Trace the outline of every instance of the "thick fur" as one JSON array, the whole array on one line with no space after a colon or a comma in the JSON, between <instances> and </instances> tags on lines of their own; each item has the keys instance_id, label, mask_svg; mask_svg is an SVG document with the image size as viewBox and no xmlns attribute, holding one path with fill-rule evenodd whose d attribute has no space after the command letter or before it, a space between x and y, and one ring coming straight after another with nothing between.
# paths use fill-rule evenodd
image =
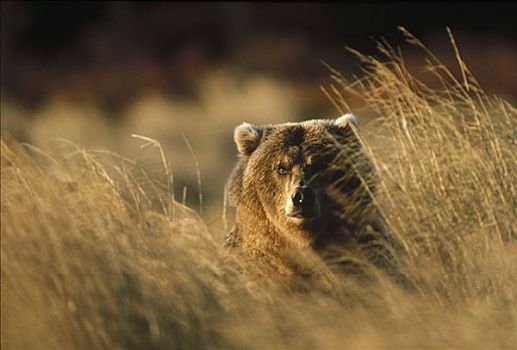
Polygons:
<instances>
[{"instance_id":1,"label":"thick fur","mask_svg":"<svg viewBox=\"0 0 517 350\"><path fill-rule=\"evenodd\" d=\"M390 272L394 271L395 257L392 247L392 240L374 203L377 179L376 173L372 163L365 153L357 134L357 120L351 113L334 120L311 120L303 122L261 126L244 123L235 128L234 138L240 156L227 184L227 192L231 203L236 209L236 224L227 237L227 244L239 247L252 257L261 259L277 267L280 272L296 272L296 267L284 252L295 249L311 249L323 257L336 257L335 252L348 252L374 264L386 268ZM315 195L314 211L318 216L309 220L293 218L290 214L292 189L302 185L309 187Z\"/></svg>"}]
</instances>

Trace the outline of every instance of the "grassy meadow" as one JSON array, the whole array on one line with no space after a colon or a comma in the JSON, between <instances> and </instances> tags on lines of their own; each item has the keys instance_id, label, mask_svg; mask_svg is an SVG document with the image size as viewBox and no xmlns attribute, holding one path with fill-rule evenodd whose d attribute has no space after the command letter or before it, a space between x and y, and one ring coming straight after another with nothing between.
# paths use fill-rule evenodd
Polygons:
<instances>
[{"instance_id":1,"label":"grassy meadow","mask_svg":"<svg viewBox=\"0 0 517 350\"><path fill-rule=\"evenodd\" d=\"M323 89L338 111L374 117L363 126L363 137L381 177L378 204L400 245L402 262L416 289L406 293L384 277L367 286L333 275L330 269L321 268L321 276L305 284L272 274L259 264L223 247L224 230L231 224L231 210L221 200L210 209L220 223L209 223L197 202L189 208L187 197L205 192L224 193L196 177L188 190L178 190L175 182L183 170L198 173L207 163L220 161L228 169L218 176L224 178L230 172L235 153L231 138L233 126L246 119L250 101L259 99L253 115L290 115L295 107L289 101L289 87L262 80L245 83L244 88L222 97L212 92L198 104L175 106L173 111L158 97L154 101L164 113L148 113L144 102L129 110L133 126L142 123L141 129L107 124L95 110L81 108L76 113L86 115L75 119L74 109L47 108L44 115L23 129L23 110L17 110L18 119L11 120L13 138L3 133L1 143L1 345L3 349L420 349L517 349L517 108L483 90L457 52L457 68L445 66L410 33L404 32L409 42L426 52L427 60L420 72L409 72L400 53L381 41L377 58L354 52L364 71L360 77L347 78L330 68L332 83ZM189 116L201 112L216 126L218 113L230 106L236 108L225 123L227 143L212 145L209 127L200 138L206 142L191 153L189 147L170 162L173 145L162 145L159 136L146 134L144 114L156 118L171 113L185 117L176 121L181 129L190 127ZM96 139L123 138L129 143L121 156L111 148L90 147ZM56 127L71 126L79 139L49 141ZM139 146L153 162L151 167L143 166ZM422 74L434 81L433 87L419 78ZM18 141L29 134L31 143Z\"/></svg>"}]
</instances>

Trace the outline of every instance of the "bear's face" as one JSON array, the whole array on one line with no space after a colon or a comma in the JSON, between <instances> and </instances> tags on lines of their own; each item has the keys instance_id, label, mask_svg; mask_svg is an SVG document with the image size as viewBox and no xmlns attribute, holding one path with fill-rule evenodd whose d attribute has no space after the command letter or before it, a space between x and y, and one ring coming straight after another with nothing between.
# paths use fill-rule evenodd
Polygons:
<instances>
[{"instance_id":1,"label":"bear's face","mask_svg":"<svg viewBox=\"0 0 517 350\"><path fill-rule=\"evenodd\" d=\"M243 162L242 185L242 195L246 198L248 193L254 193L248 198L256 198L268 219L281 232L297 232L308 241L312 240L317 227L343 214L343 199L353 200L355 190L361 186L361 180L353 167L355 161L354 156L361 147L351 125L357 122L352 115L346 115L336 120L315 120L299 123L290 123L261 127L245 123L238 126L235 130L234 138Z\"/></svg>"}]
</instances>

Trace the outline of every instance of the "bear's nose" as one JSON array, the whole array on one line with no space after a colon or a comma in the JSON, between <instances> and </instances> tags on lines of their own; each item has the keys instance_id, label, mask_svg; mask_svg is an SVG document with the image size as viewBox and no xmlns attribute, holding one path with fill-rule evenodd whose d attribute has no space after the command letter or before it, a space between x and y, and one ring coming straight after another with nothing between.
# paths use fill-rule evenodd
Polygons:
<instances>
[{"instance_id":1,"label":"bear's nose","mask_svg":"<svg viewBox=\"0 0 517 350\"><path fill-rule=\"evenodd\" d=\"M313 191L309 188L305 186L301 186L303 187L299 187L293 192L292 196L292 200L295 207L300 208L305 207L309 207L313 205L315 200L315 195Z\"/></svg>"}]
</instances>

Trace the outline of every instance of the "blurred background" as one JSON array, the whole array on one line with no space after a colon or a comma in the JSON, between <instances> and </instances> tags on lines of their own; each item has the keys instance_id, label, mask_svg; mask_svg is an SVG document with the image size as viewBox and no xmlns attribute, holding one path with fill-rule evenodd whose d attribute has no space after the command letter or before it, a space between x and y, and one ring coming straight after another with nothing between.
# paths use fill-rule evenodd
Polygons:
<instances>
[{"instance_id":1,"label":"blurred background","mask_svg":"<svg viewBox=\"0 0 517 350\"><path fill-rule=\"evenodd\" d=\"M384 38L395 47L400 47L409 69L420 70L423 62L422 52L406 43L397 26L403 26L417 36L450 68L457 67L445 28L451 28L465 61L486 91L500 95L513 103L517 100L517 27L515 23L516 4L487 2L435 3L353 3L347 4L267 3L63 2L13 2L1 1L1 114L2 136L9 134L19 140L50 148L57 138L65 138L87 147L107 148L137 161L151 171L161 167L155 150L139 150L140 141L130 137L134 133L154 138L161 143L173 170L177 197L185 193L187 204L199 209L197 170L201 173L204 215L208 223L220 217L224 185L237 156L232 137L234 126L244 121L255 123L272 123L339 116L320 88L330 84L329 72L321 59L348 77L361 74L359 60L345 50L345 45L366 54L377 54L375 40Z\"/></svg>"}]
</instances>

